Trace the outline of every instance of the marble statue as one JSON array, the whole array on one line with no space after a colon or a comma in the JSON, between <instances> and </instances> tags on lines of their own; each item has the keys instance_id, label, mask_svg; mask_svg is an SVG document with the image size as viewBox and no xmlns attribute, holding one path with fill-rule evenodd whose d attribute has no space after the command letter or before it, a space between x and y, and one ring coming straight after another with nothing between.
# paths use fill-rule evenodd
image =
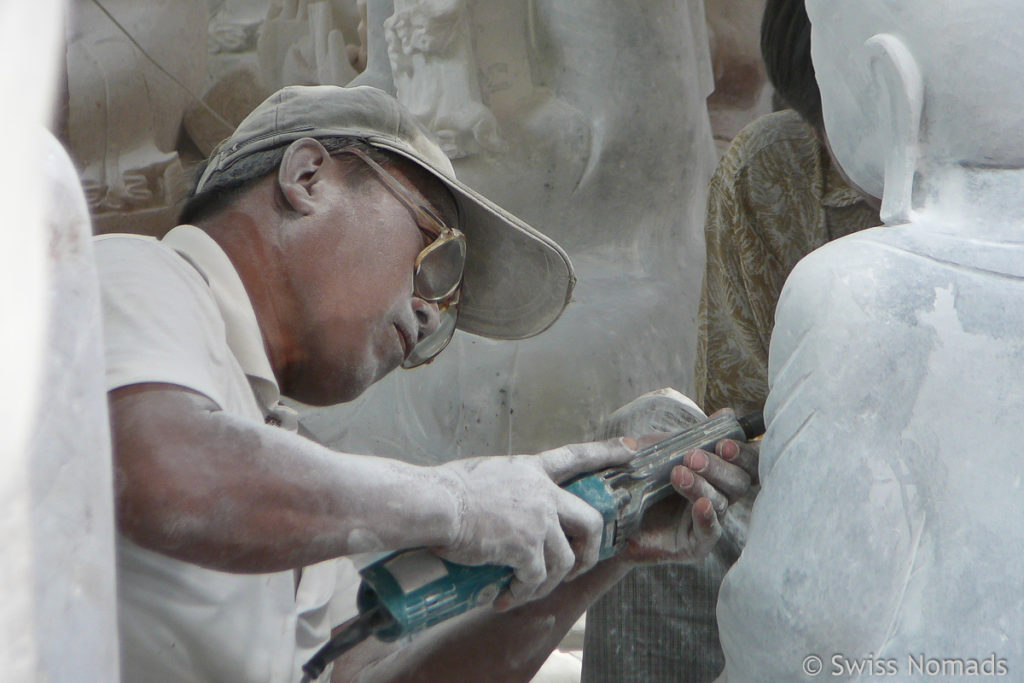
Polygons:
<instances>
[{"instance_id":1,"label":"marble statue","mask_svg":"<svg viewBox=\"0 0 1024 683\"><path fill-rule=\"evenodd\" d=\"M570 0L531 0L525 3L467 0L369 0L367 70L354 80L396 93L446 145L459 177L557 240L569 252L579 276L573 303L553 327L532 340L493 342L458 333L447 351L426 369L394 374L352 404L303 412L303 425L322 441L349 450L390 454L413 461L433 462L475 454L518 452L593 437L602 418L640 394L667 385L689 392L695 348L695 317L703 266L702 227L704 187L715 160L704 102L712 83L702 2L659 2L644 11L610 0L582 5Z\"/></svg>"},{"instance_id":2,"label":"marble statue","mask_svg":"<svg viewBox=\"0 0 1024 683\"><path fill-rule=\"evenodd\" d=\"M0 255L4 300L0 313L4 355L2 412L6 423L0 441L0 639L0 669L3 680L15 683L67 680L118 681L118 665L114 573L112 477L103 375L98 293L85 197L68 155L44 127L51 120L58 74L63 5L60 0L0 4L0 55L11 65L0 77L5 92L18 94L17 104L0 111L0 122L10 134L0 169L0 193L9 216L2 230L5 247Z\"/></svg>"},{"instance_id":3,"label":"marble statue","mask_svg":"<svg viewBox=\"0 0 1024 683\"><path fill-rule=\"evenodd\" d=\"M1024 462L1017 452L1024 427L1024 305L1024 99L1024 6L1013 0L806 0L813 27L812 53L821 89L826 129L835 157L854 184L882 200L883 226L834 241L805 258L794 270L781 295L770 352L768 430L761 449L761 491L754 507L745 551L723 583L717 613L727 665L722 679L743 682L883 676L899 680L1020 676L1024 666L1024 594L1020 578L1024 569Z\"/></svg>"}]
</instances>

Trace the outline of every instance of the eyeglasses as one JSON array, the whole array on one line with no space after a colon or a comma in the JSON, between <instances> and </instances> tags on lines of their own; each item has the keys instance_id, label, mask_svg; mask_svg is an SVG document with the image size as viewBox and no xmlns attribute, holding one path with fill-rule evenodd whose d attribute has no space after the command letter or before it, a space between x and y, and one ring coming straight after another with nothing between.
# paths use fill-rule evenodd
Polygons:
<instances>
[{"instance_id":1,"label":"eyeglasses","mask_svg":"<svg viewBox=\"0 0 1024 683\"><path fill-rule=\"evenodd\" d=\"M352 154L367 164L393 193L412 213L419 229L431 238L431 242L417 255L414 264L414 294L425 301L437 304L440 314L440 325L431 335L417 342L402 364L403 368L409 369L428 363L443 351L453 337L457 322L459 297L466 257L466 239L461 231L447 225L429 209L414 198L407 188L359 148L349 147L331 153L335 155L345 153Z\"/></svg>"}]
</instances>

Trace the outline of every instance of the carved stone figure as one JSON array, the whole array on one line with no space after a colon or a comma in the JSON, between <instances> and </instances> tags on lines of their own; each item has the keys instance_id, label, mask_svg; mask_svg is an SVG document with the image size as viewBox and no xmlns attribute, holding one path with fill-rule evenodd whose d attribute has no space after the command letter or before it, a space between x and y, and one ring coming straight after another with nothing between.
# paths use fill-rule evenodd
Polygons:
<instances>
[{"instance_id":1,"label":"carved stone figure","mask_svg":"<svg viewBox=\"0 0 1024 683\"><path fill-rule=\"evenodd\" d=\"M451 158L460 158L481 150L498 151L501 147L494 115L482 102L477 77L477 65L469 29L469 12L466 0L396 0L394 14L384 22L384 27L393 76L399 100L434 132L446 154Z\"/></svg>"},{"instance_id":2,"label":"carved stone figure","mask_svg":"<svg viewBox=\"0 0 1024 683\"><path fill-rule=\"evenodd\" d=\"M715 159L704 104L712 83L702 2L662 3L643 12L611 0L583 5L567 0L422 2L369 2L368 70L355 80L395 92L408 102L425 102L430 87L447 109L420 109L428 126L463 149L454 163L459 177L549 234L568 250L580 277L574 300L561 320L539 337L523 342L492 342L460 334L428 370L396 373L353 404L304 413L304 424L321 439L339 447L428 461L492 452L513 452L592 437L601 418L643 392L667 385L690 390L695 342L695 316L702 271L702 222L704 187ZM439 115L439 111L477 112L464 119ZM500 146L494 144L486 112L493 116Z\"/></svg>"},{"instance_id":3,"label":"carved stone figure","mask_svg":"<svg viewBox=\"0 0 1024 683\"><path fill-rule=\"evenodd\" d=\"M1024 351L1024 144L1021 139L1024 49L1024 9L1014 0L808 0L813 50L829 140L840 165L855 184L882 199L883 226L832 242L804 259L791 274L780 299L770 351L770 394L765 412L769 427L761 451L761 491L753 510L747 546L721 588L718 613L728 681L790 681L804 673L846 677L887 675L902 680L930 676L946 679L1010 675L1024 667L1024 596L1020 589L1024 540L1024 462L1018 452L1024 417L1024 386L1019 380Z\"/></svg>"},{"instance_id":4,"label":"carved stone figure","mask_svg":"<svg viewBox=\"0 0 1024 683\"><path fill-rule=\"evenodd\" d=\"M272 0L258 45L259 60L264 82L270 93L286 85L312 85L319 84L346 85L357 75L347 47L359 44L357 28L360 20L360 10L355 0Z\"/></svg>"},{"instance_id":5,"label":"carved stone figure","mask_svg":"<svg viewBox=\"0 0 1024 683\"><path fill-rule=\"evenodd\" d=\"M207 75L201 92L202 102L192 102L185 113L184 124L189 137L203 156L208 156L217 143L231 133L236 125L271 92L264 83L257 54L257 46L269 8L271 0L212 0L210 4L210 18L208 28L208 46Z\"/></svg>"},{"instance_id":6,"label":"carved stone figure","mask_svg":"<svg viewBox=\"0 0 1024 683\"><path fill-rule=\"evenodd\" d=\"M126 0L74 0L67 47L68 116L65 140L76 163L98 231L121 229L137 232L159 232L171 225L177 186L182 182L182 170L176 147L184 114L205 79L208 9L206 0L154 0L143 5ZM159 66L145 56L113 20L117 21Z\"/></svg>"}]
</instances>

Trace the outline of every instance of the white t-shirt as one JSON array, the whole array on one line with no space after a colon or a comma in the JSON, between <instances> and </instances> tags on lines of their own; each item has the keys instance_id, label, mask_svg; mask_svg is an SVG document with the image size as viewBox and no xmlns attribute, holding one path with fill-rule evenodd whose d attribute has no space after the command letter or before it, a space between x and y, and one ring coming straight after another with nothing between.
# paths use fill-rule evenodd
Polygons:
<instances>
[{"instance_id":1,"label":"white t-shirt","mask_svg":"<svg viewBox=\"0 0 1024 683\"><path fill-rule=\"evenodd\" d=\"M122 679L127 683L244 683L291 682L301 680L301 665L328 639L330 630L354 610L354 589L359 579L351 562L342 559L304 568L297 586L295 571L247 576L214 571L146 550L119 535L117 542L119 620ZM279 391L266 356L257 321L240 278L219 246L199 228L179 225L161 241L141 236L107 235L94 241L102 295L107 389L152 382L178 385L204 394L226 412L263 424L267 416L294 429L294 414L279 403Z\"/></svg>"}]
</instances>

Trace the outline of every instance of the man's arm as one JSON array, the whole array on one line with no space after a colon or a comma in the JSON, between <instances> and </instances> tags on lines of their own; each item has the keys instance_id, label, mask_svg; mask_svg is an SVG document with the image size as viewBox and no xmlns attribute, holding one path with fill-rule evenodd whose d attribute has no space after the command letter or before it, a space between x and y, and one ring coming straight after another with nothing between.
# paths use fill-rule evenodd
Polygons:
<instances>
[{"instance_id":1,"label":"man's arm","mask_svg":"<svg viewBox=\"0 0 1024 683\"><path fill-rule=\"evenodd\" d=\"M576 474L623 462L631 456L630 439L565 446L536 455L471 458L423 468L386 458L337 453L289 432L224 413L204 395L170 384L139 384L116 389L110 395L118 527L122 533L141 546L206 567L233 572L272 572L304 566L341 555L422 546L433 547L441 556L465 564L505 564L515 570L508 597L518 603L547 593L572 570L585 571L596 563L602 524L600 513L556 484Z\"/></svg>"}]
</instances>

